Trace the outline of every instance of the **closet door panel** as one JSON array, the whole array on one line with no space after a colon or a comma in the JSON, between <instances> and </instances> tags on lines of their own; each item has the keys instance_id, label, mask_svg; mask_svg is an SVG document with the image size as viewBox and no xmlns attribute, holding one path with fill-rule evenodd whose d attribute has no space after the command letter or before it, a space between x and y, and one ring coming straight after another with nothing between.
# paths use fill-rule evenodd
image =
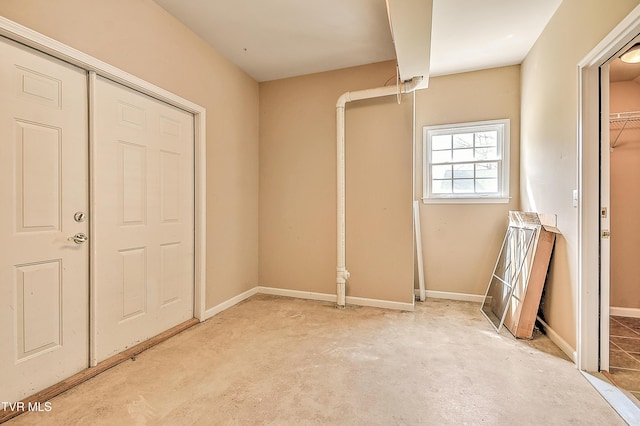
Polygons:
<instances>
[{"instance_id":1,"label":"closet door panel","mask_svg":"<svg viewBox=\"0 0 640 426\"><path fill-rule=\"evenodd\" d=\"M0 296L0 401L19 401L88 367L88 243L70 241L71 236L88 233L87 222L78 222L73 218L76 212L87 213L88 184L87 77L83 70L0 37L0 173Z\"/></svg>"},{"instance_id":2,"label":"closet door panel","mask_svg":"<svg viewBox=\"0 0 640 426\"><path fill-rule=\"evenodd\" d=\"M94 135L93 150L95 255L94 259L95 315L95 357L92 361L97 362L158 334L193 317L194 279L194 136L192 115L103 78L97 77L94 86Z\"/></svg>"}]
</instances>

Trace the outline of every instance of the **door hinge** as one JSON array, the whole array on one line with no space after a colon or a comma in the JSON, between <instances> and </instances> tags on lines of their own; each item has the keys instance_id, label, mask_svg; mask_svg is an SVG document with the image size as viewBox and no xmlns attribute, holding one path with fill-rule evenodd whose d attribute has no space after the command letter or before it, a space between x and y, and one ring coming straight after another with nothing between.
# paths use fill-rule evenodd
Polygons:
<instances>
[{"instance_id":1,"label":"door hinge","mask_svg":"<svg viewBox=\"0 0 640 426\"><path fill-rule=\"evenodd\" d=\"M602 207L601 210L600 215L602 219L607 218L607 207Z\"/></svg>"},{"instance_id":2,"label":"door hinge","mask_svg":"<svg viewBox=\"0 0 640 426\"><path fill-rule=\"evenodd\" d=\"M601 233L601 238L609 238L611 234L609 230L602 230Z\"/></svg>"}]
</instances>

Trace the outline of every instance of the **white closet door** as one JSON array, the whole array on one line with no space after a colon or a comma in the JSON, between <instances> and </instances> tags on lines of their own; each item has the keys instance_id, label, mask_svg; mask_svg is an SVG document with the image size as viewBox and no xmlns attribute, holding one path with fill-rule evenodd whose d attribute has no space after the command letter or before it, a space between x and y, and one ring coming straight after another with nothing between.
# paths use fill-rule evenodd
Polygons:
<instances>
[{"instance_id":1,"label":"white closet door","mask_svg":"<svg viewBox=\"0 0 640 426\"><path fill-rule=\"evenodd\" d=\"M95 341L93 347L92 363L98 362L193 317L194 289L194 136L192 115L98 76L95 82L93 115L94 125L93 157L94 201L94 256L93 260Z\"/></svg>"},{"instance_id":2,"label":"white closet door","mask_svg":"<svg viewBox=\"0 0 640 426\"><path fill-rule=\"evenodd\" d=\"M58 382L88 367L88 242L75 243L67 238L80 233L87 234L87 222L74 220L75 212L87 212L87 155L87 79L85 71L0 37L0 188L2 199L0 203L0 401L17 401Z\"/></svg>"}]
</instances>

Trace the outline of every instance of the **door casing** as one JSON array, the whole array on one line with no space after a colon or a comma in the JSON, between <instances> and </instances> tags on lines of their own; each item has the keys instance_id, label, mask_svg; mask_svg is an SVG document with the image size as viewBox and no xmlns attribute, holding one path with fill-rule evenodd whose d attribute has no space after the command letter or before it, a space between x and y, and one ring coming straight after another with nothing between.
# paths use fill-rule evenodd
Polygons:
<instances>
[{"instance_id":1,"label":"door casing","mask_svg":"<svg viewBox=\"0 0 640 426\"><path fill-rule=\"evenodd\" d=\"M610 200L610 148L609 125L609 95L610 91L609 64L608 62L600 66L600 84L601 88L600 99L601 130L600 139L600 246L600 350L599 371L609 371L609 325L610 303L610 237L602 235L605 230L610 230L611 205Z\"/></svg>"}]
</instances>

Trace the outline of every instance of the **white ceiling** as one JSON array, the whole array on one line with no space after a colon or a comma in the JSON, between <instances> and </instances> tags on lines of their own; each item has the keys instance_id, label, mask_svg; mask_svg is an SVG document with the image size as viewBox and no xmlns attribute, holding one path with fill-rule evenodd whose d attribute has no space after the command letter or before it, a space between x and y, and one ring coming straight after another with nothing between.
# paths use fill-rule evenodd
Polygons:
<instances>
[{"instance_id":1,"label":"white ceiling","mask_svg":"<svg viewBox=\"0 0 640 426\"><path fill-rule=\"evenodd\" d=\"M395 59L395 54L384 0L153 0L259 82ZM560 4L560 0L433 0L433 15L430 76L442 75L520 63L524 58Z\"/></svg>"},{"instance_id":2,"label":"white ceiling","mask_svg":"<svg viewBox=\"0 0 640 426\"><path fill-rule=\"evenodd\" d=\"M636 82L640 82L638 79L640 75L640 64L630 64L622 62L619 58L615 58L610 64L610 82L614 82L629 81L636 80Z\"/></svg>"}]
</instances>

